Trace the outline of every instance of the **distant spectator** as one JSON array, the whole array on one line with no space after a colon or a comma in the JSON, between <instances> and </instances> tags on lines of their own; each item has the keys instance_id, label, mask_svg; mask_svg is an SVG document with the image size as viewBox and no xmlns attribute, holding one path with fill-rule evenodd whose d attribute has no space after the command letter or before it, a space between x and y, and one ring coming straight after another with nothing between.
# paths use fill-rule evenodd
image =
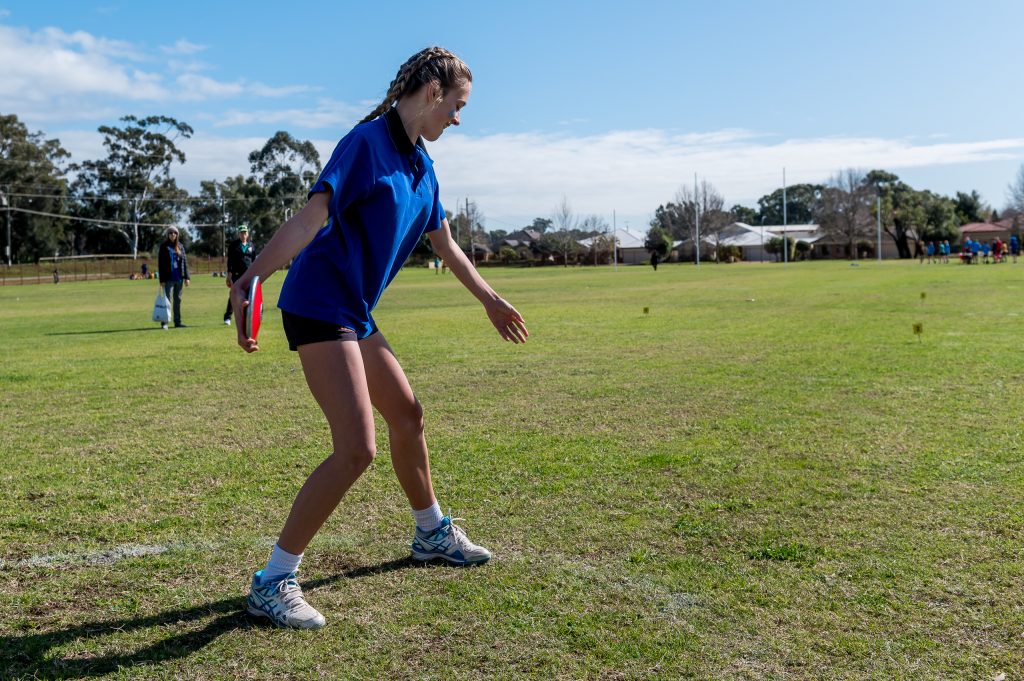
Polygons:
<instances>
[{"instance_id":1,"label":"distant spectator","mask_svg":"<svg viewBox=\"0 0 1024 681\"><path fill-rule=\"evenodd\" d=\"M180 241L178 228L172 226L167 231L165 241L159 246L158 261L159 280L167 296L173 302L173 319L175 328L185 326L181 319L181 308L182 286L188 287L190 283L186 252ZM162 328L167 328L167 323L162 323Z\"/></svg>"},{"instance_id":2,"label":"distant spectator","mask_svg":"<svg viewBox=\"0 0 1024 681\"><path fill-rule=\"evenodd\" d=\"M227 271L226 279L227 287L230 289L234 282L241 278L256 257L254 246L249 239L250 235L248 226L244 223L238 227L238 238L233 241L228 250ZM232 312L230 294L223 320L225 325L229 325Z\"/></svg>"}]
</instances>

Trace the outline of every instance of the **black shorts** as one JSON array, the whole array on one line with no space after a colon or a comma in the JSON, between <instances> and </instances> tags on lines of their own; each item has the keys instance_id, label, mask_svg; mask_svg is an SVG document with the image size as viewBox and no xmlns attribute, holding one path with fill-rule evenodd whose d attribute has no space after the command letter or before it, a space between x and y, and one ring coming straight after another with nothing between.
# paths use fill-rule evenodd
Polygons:
<instances>
[{"instance_id":1,"label":"black shorts","mask_svg":"<svg viewBox=\"0 0 1024 681\"><path fill-rule=\"evenodd\" d=\"M358 337L353 329L330 322L308 318L281 310L283 326L290 350L297 351L299 346L314 343L330 341L357 341ZM372 335L378 331L374 329Z\"/></svg>"}]
</instances>

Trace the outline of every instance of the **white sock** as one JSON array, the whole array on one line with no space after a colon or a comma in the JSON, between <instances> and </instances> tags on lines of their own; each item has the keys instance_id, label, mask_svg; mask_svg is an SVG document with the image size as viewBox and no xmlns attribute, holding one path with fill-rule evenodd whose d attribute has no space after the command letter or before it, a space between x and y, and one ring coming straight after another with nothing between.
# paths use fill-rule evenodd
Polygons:
<instances>
[{"instance_id":1,"label":"white sock","mask_svg":"<svg viewBox=\"0 0 1024 681\"><path fill-rule=\"evenodd\" d=\"M421 510L413 510L416 525L418 529L425 533L429 533L441 525L443 519L443 515L440 509L439 503L435 501L433 505L428 508Z\"/></svg>"},{"instance_id":2,"label":"white sock","mask_svg":"<svg viewBox=\"0 0 1024 681\"><path fill-rule=\"evenodd\" d=\"M267 565L263 570L262 581L275 581L292 573L296 572L302 559L303 554L295 555L285 551L275 544L270 558Z\"/></svg>"}]
</instances>

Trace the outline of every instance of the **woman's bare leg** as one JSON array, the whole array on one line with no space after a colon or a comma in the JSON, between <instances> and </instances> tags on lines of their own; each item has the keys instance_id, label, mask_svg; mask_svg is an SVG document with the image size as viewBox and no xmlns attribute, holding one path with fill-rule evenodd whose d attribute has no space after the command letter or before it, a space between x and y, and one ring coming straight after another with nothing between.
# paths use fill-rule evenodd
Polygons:
<instances>
[{"instance_id":1,"label":"woman's bare leg","mask_svg":"<svg viewBox=\"0 0 1024 681\"><path fill-rule=\"evenodd\" d=\"M308 386L329 422L334 452L314 470L298 493L278 541L278 546L289 553L300 555L352 485L371 463L376 453L373 415L366 375L358 342L334 341L299 346L299 353Z\"/></svg>"},{"instance_id":2,"label":"woman's bare leg","mask_svg":"<svg viewBox=\"0 0 1024 681\"><path fill-rule=\"evenodd\" d=\"M379 332L359 342L370 398L374 407L380 412L388 424L392 463L398 479L413 509L418 510L432 506L436 500L432 486L428 451L424 435L423 410L415 396L403 370L383 335Z\"/></svg>"}]
</instances>

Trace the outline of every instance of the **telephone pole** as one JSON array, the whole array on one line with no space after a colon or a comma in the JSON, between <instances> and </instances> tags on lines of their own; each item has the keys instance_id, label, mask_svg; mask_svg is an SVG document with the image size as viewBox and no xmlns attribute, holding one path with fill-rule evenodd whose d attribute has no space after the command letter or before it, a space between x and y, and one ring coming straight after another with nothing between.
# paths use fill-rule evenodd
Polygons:
<instances>
[{"instance_id":1,"label":"telephone pole","mask_svg":"<svg viewBox=\"0 0 1024 681\"><path fill-rule=\"evenodd\" d=\"M0 192L0 197L6 218L6 234L7 238L6 251L6 259L8 268L12 267L12 246L11 231L10 216L9 195L10 191L8 185L4 192Z\"/></svg>"},{"instance_id":2,"label":"telephone pole","mask_svg":"<svg viewBox=\"0 0 1024 681\"><path fill-rule=\"evenodd\" d=\"M474 268L476 268L475 255L475 250L473 242L473 223L469 213L469 207L470 201L468 197L466 199L466 216L469 223L469 249L470 247L472 261Z\"/></svg>"}]
</instances>

